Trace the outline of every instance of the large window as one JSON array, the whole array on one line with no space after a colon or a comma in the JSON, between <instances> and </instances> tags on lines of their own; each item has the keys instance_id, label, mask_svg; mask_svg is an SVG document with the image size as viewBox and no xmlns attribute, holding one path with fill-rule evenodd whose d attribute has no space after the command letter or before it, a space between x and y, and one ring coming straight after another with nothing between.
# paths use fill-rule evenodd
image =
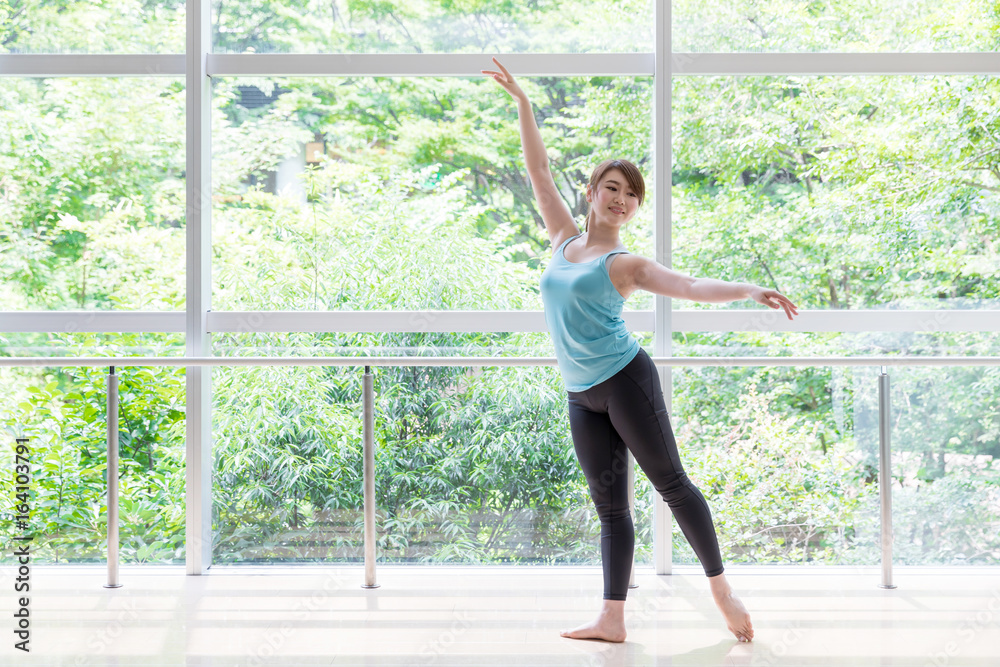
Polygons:
<instances>
[{"instance_id":1,"label":"large window","mask_svg":"<svg viewBox=\"0 0 1000 667\"><path fill-rule=\"evenodd\" d=\"M801 306L795 323L750 302L700 304L638 292L627 301L626 322L651 356L760 357L759 367L689 367L665 372L664 388L683 459L711 504L727 562L875 564L879 559L876 366L775 366L773 357L997 355L1000 326L1000 128L995 58L1000 26L989 2L711 2L630 0L509 2L414 0L307 2L0 2L0 319L0 354L7 356L351 356L552 357L537 284L552 252L521 157L515 104L494 82L478 74L498 53L530 95L561 196L578 222L588 211L583 190L593 167L607 157L628 157L645 175L648 199L621 237L630 250L689 274L776 287ZM358 560L362 557L360 368L352 367L121 368L122 554L130 562L227 563ZM598 525L573 453L562 384L553 366L375 366L379 555L384 561L432 563L596 563ZM898 561L910 564L998 564L1000 379L993 366L891 368ZM0 421L6 433L30 435L47 466L39 479L40 560L90 562L102 559L104 369L48 366L3 369ZM693 555L639 470L636 475L637 561L663 570L669 559L693 564Z\"/></svg>"}]
</instances>

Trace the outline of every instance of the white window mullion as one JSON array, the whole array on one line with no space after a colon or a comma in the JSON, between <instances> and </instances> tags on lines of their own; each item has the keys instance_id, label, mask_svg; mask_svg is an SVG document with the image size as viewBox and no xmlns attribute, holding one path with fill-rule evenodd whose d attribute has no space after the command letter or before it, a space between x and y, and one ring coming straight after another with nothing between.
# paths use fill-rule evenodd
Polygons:
<instances>
[{"instance_id":1,"label":"white window mullion","mask_svg":"<svg viewBox=\"0 0 1000 667\"><path fill-rule=\"evenodd\" d=\"M668 267L672 267L672 223L671 219L672 141L671 118L673 61L671 57L671 0L655 0L656 53L653 106L654 120L654 168L655 190L654 241L656 261ZM672 573L672 515L666 502L652 489L654 560L654 572L660 576ZM654 300L654 357L671 357L671 344L673 328L671 299L657 295ZM668 414L672 414L672 368L660 366L658 372Z\"/></svg>"},{"instance_id":2,"label":"white window mullion","mask_svg":"<svg viewBox=\"0 0 1000 667\"><path fill-rule=\"evenodd\" d=\"M208 332L207 315L211 307L211 85L207 69L208 54L211 49L210 0L189 0L187 20L186 96L186 352L188 357L203 357L211 355L211 338ZM186 571L188 575L205 575L212 562L212 456L211 367L187 366L186 371Z\"/></svg>"}]
</instances>

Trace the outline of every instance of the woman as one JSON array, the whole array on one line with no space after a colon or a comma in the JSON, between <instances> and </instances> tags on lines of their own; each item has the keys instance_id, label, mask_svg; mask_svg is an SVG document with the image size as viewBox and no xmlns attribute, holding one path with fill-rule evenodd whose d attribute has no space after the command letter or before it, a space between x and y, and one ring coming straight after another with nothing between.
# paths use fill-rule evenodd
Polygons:
<instances>
[{"instance_id":1,"label":"woman","mask_svg":"<svg viewBox=\"0 0 1000 667\"><path fill-rule=\"evenodd\" d=\"M590 207L582 235L557 190L529 100L507 69L494 58L499 71L483 69L517 101L522 146L528 173L555 254L540 281L545 314L568 395L570 423L574 446L601 522L601 549L604 580L604 606L595 621L561 633L566 638L625 641L624 608L633 559L634 529L628 506L627 451L631 454L668 505L703 566L715 600L730 629L740 641L750 641L754 635L749 614L726 580L710 510L703 496L682 469L654 364L619 318L625 301L637 288L673 298L719 303L749 298L772 308L783 308L790 320L797 310L794 304L780 293L749 284L691 277L672 271L650 259L628 254L619 240L620 229L634 216L644 197L644 184L640 171L628 160L605 160L594 171L585 191Z\"/></svg>"}]
</instances>

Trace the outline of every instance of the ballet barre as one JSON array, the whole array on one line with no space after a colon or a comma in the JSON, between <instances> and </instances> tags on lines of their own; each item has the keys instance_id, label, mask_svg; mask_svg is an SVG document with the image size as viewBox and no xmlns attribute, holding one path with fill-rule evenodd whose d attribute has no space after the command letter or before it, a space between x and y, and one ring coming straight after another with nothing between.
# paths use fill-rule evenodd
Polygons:
<instances>
[{"instance_id":1,"label":"ballet barre","mask_svg":"<svg viewBox=\"0 0 1000 667\"><path fill-rule=\"evenodd\" d=\"M507 357L355 356L328 356L298 357L0 357L0 367L58 367L151 366L167 367L212 366L228 367L241 366L474 366L494 367L517 366L557 366L556 357ZM774 357L650 357L656 366L675 367L801 366L805 367L828 366L1000 366L1000 356L940 356Z\"/></svg>"}]
</instances>

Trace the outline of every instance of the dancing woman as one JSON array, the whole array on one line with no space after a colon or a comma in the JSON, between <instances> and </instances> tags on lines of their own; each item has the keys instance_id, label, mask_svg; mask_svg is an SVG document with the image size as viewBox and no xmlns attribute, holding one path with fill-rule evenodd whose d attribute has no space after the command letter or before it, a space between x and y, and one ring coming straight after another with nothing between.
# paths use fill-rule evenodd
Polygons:
<instances>
[{"instance_id":1,"label":"dancing woman","mask_svg":"<svg viewBox=\"0 0 1000 667\"><path fill-rule=\"evenodd\" d=\"M783 308L789 320L798 312L795 305L781 293L754 285L688 276L671 270L648 258L629 254L620 242L619 231L635 215L644 198L644 181L637 167L627 160L608 160L595 167L585 192L590 209L581 233L556 187L528 97L503 65L494 57L498 70L484 70L517 101L522 146L528 174L554 253L540 281L546 319L568 396L570 425L575 449L600 519L604 594L603 607L595 621L561 633L563 637L621 642L625 640L624 607L633 560L634 530L628 506L627 451L631 454L668 505L703 567L716 603L738 641L750 641L754 634L748 611L727 582L710 510L705 498L684 472L667 414L655 366L619 317L626 299L638 288L672 298L718 303L750 298L774 309Z\"/></svg>"}]
</instances>

